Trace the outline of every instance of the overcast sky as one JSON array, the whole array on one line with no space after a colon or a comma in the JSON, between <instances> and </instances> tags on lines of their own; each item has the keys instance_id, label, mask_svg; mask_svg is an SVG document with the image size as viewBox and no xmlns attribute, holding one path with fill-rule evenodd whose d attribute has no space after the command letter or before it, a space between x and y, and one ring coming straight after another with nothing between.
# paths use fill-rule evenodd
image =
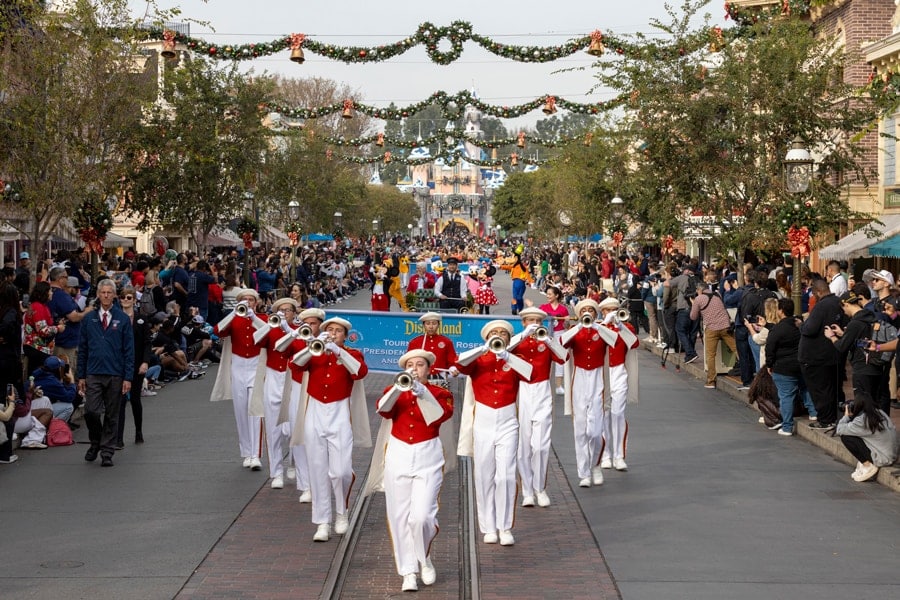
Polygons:
<instances>
[{"instance_id":1,"label":"overcast sky","mask_svg":"<svg viewBox=\"0 0 900 600\"><path fill-rule=\"evenodd\" d=\"M648 24L653 16L667 22L663 0L634 0L619 3L610 0L472 1L436 2L432 0L332 0L328 2L305 0L157 0L161 8L180 6L183 17L208 22L209 27L191 23L191 35L219 44L241 44L264 41L295 32L335 45L372 46L396 41L414 33L420 23L427 21L441 27L459 19L472 23L473 31L507 44L555 45L598 29L619 34L652 31ZM588 94L594 83L590 70L567 73L553 73L564 68L589 66L593 58L581 51L566 59L541 64L513 62L488 53L473 42L466 42L460 59L445 67L431 62L421 45L398 57L379 63L344 64L307 52L305 64L298 65L289 61L289 51L243 63L257 70L297 77L321 76L343 82L357 90L365 103L383 106L393 102L401 106L422 100L438 89L451 93L474 88L481 99L492 104L515 105L549 93L579 102L594 102L610 99L614 94L606 89ZM720 2L713 1L706 9L721 24L724 11ZM144 13L146 3L140 0L129 0L137 17ZM525 121L530 122L543 116L538 109Z\"/></svg>"}]
</instances>

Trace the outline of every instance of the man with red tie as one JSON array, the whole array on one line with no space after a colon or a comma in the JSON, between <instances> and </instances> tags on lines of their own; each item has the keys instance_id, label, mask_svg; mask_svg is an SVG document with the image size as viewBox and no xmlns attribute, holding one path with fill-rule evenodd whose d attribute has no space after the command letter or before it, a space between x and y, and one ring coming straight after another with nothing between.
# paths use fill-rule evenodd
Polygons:
<instances>
[{"instance_id":1,"label":"man with red tie","mask_svg":"<svg viewBox=\"0 0 900 600\"><path fill-rule=\"evenodd\" d=\"M567 366L571 374L566 376L565 413L573 417L576 464L580 487L586 488L604 483L599 461L602 446L604 381L603 370L608 345L614 343L617 335L609 329L596 322L600 307L594 300L584 299L575 306L575 313L582 320L579 325L568 330L561 338L563 346L570 350L571 364Z\"/></svg>"},{"instance_id":2,"label":"man with red tie","mask_svg":"<svg viewBox=\"0 0 900 600\"><path fill-rule=\"evenodd\" d=\"M239 441L239 446L243 467L256 471L261 470L261 434L263 409L262 402L262 380L265 364L260 365L259 356L262 349L254 342L254 332L266 324L255 312L259 299L257 292L251 289L243 289L236 296L236 309L216 325L214 333L222 339L223 345L220 364L211 396L212 401L232 399ZM245 311L244 315L238 314Z\"/></svg>"},{"instance_id":3,"label":"man with red tie","mask_svg":"<svg viewBox=\"0 0 900 600\"><path fill-rule=\"evenodd\" d=\"M299 403L305 408L302 418L304 424L303 440L306 450L312 497L312 522L318 526L313 541L324 542L330 538L332 514L332 496L335 504L334 530L339 536L347 532L349 525L347 500L355 477L352 466L352 453L354 446L371 447L372 443L362 381L368 371L362 352L344 345L352 326L350 322L342 318L334 317L322 323L323 334L319 338L322 343L321 351L312 347L312 343L296 354L292 360L300 369L308 372L307 398Z\"/></svg>"},{"instance_id":4,"label":"man with red tie","mask_svg":"<svg viewBox=\"0 0 900 600\"><path fill-rule=\"evenodd\" d=\"M432 384L447 387L446 380L446 372L454 375L458 373L454 364L458 358L455 350L453 341L440 333L442 322L442 317L440 313L432 312L426 312L418 319L424 330L423 334L413 338L408 344L407 351L418 350L424 350L433 354L435 358L431 365L431 372L429 378Z\"/></svg>"},{"instance_id":5,"label":"man with red tie","mask_svg":"<svg viewBox=\"0 0 900 600\"><path fill-rule=\"evenodd\" d=\"M599 306L603 320L602 326L616 332L617 338L614 344L608 346L607 363L607 391L606 395L609 399L609 412L604 414L604 425L603 430L604 446L601 459L601 468L614 468L620 472L628 469L625 458L628 425L624 415L627 401L637 401L637 357L630 350L638 348L640 344L633 325L627 321L622 321L617 317L620 305L617 299L611 297L602 301Z\"/></svg>"},{"instance_id":6,"label":"man with red tie","mask_svg":"<svg viewBox=\"0 0 900 600\"><path fill-rule=\"evenodd\" d=\"M535 334L549 315L537 307L528 307L519 312L525 330L512 339L510 351L532 365L531 378L519 383L518 410L519 428L518 469L522 487L522 507L535 506L535 498L540 507L550 506L550 499L545 489L551 442L552 414L552 391L550 378L554 363L563 364L568 352L555 341L549 331L540 339L535 338Z\"/></svg>"},{"instance_id":7,"label":"man with red tie","mask_svg":"<svg viewBox=\"0 0 900 600\"><path fill-rule=\"evenodd\" d=\"M457 454L473 457L476 506L479 526L485 543L512 546L515 542L512 530L516 493L516 458L518 447L518 424L516 403L520 381L526 381L531 377L532 366L506 350L512 335L513 327L505 320L492 320L481 329L481 337L488 343L463 353L456 362L459 371L468 376L462 412Z\"/></svg>"}]
</instances>

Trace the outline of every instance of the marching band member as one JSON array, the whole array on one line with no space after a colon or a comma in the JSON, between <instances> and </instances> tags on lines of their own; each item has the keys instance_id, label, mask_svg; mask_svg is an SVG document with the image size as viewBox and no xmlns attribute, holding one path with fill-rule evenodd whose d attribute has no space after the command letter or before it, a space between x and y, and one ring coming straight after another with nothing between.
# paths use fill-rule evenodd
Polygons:
<instances>
[{"instance_id":1,"label":"marching band member","mask_svg":"<svg viewBox=\"0 0 900 600\"><path fill-rule=\"evenodd\" d=\"M362 352L345 346L345 341L352 327L351 323L343 318L334 317L322 323L323 334L319 339L321 346L315 351L312 341L291 360L309 374L306 400L300 399L303 427L303 441L306 450L312 498L312 522L318 526L313 541L322 542L329 540L332 512L332 495L334 502L334 532L340 535L345 534L349 526L347 502L355 476L352 467L352 451L354 447L371 447L371 437L362 381L368 371Z\"/></svg>"},{"instance_id":2,"label":"marching band member","mask_svg":"<svg viewBox=\"0 0 900 600\"><path fill-rule=\"evenodd\" d=\"M576 464L580 488L603 484L603 474L598 464L602 447L604 378L603 369L607 346L615 343L618 334L605 327L601 327L596 321L599 311L599 305L591 299L584 299L575 306L575 313L582 320L580 324L568 330L562 337L563 346L571 350L571 364L568 369L573 373L566 378L565 414L573 417Z\"/></svg>"},{"instance_id":3,"label":"marching band member","mask_svg":"<svg viewBox=\"0 0 900 600\"><path fill-rule=\"evenodd\" d=\"M552 335L546 328L542 340L535 337L548 315L539 308L529 307L519 312L525 330L512 340L509 350L533 366L531 377L519 384L518 414L519 426L518 467L523 497L522 506L535 506L535 496L540 507L550 506L550 500L545 488L551 441L552 415L552 391L550 377L554 364L564 364L568 352L553 339Z\"/></svg>"},{"instance_id":4,"label":"marching band member","mask_svg":"<svg viewBox=\"0 0 900 600\"><path fill-rule=\"evenodd\" d=\"M237 305L233 311L216 325L215 334L223 340L221 360L211 397L213 401L232 399L243 466L255 471L261 470L261 434L263 410L262 387L265 364L259 361L261 349L255 342L253 336L255 331L266 324L255 312L259 302L259 296L254 289L242 289L236 296Z\"/></svg>"},{"instance_id":5,"label":"marching band member","mask_svg":"<svg viewBox=\"0 0 900 600\"><path fill-rule=\"evenodd\" d=\"M640 346L634 327L630 322L619 320L620 302L615 298L611 297L602 301L599 306L603 320L602 326L618 333L614 344L608 346L607 364L607 391L606 395L609 399L609 413L605 414L603 431L604 443L601 459L601 468L614 468L620 471L627 470L625 456L628 426L625 417L626 401L637 401L637 356L629 351Z\"/></svg>"},{"instance_id":6,"label":"marching band member","mask_svg":"<svg viewBox=\"0 0 900 600\"><path fill-rule=\"evenodd\" d=\"M280 419L284 423L286 434L290 439L289 443L291 455L296 471L296 488L299 493L299 503L310 503L312 499L310 487L308 460L302 434L303 422L297 419L301 411L301 398L305 401L308 384L308 371L300 368L293 361L289 361L290 381L285 383L287 390L285 394L289 399L287 416L283 404ZM297 317L299 328L292 330L289 351L295 355L307 347L308 341L320 335L321 324L325 319L325 312L317 308L310 308L301 312ZM309 327L310 337L306 339L299 338L299 331L304 326Z\"/></svg>"},{"instance_id":7,"label":"marching band member","mask_svg":"<svg viewBox=\"0 0 900 600\"><path fill-rule=\"evenodd\" d=\"M386 509L393 551L398 574L403 578L402 591L418 590L417 573L421 572L422 584L431 585L436 581L436 572L430 556L431 545L439 530L437 515L445 461L445 451L439 436L442 424L453 417L453 396L448 390L428 383L428 377L436 356L427 350L410 350L399 359L399 366L407 373L400 375L393 385L387 387L375 407L385 420L382 425L369 479L379 479L385 493ZM377 453L383 449L383 457ZM383 478L379 473L383 466Z\"/></svg>"},{"instance_id":8,"label":"marching band member","mask_svg":"<svg viewBox=\"0 0 900 600\"><path fill-rule=\"evenodd\" d=\"M516 457L518 446L518 425L516 405L520 382L531 378L532 366L506 350L512 335L512 326L504 320L492 320L481 329L481 337L489 343L461 354L456 364L460 372L469 376L466 386L457 453L462 456L473 456L476 503L479 527L484 536L484 543L512 546L515 541L511 531L514 516L516 493Z\"/></svg>"},{"instance_id":9,"label":"marching band member","mask_svg":"<svg viewBox=\"0 0 900 600\"><path fill-rule=\"evenodd\" d=\"M271 484L271 489L282 489L284 485L283 458L285 446L287 442L283 426L280 421L280 417L288 362L294 353L281 352L276 349L277 342L284 337L285 333L291 331L290 323L294 320L297 308L297 302L290 298L280 298L271 305L272 315L278 315L280 322L277 328L269 325L259 329L254 336L258 346L266 350L266 370L263 388L264 392L264 418Z\"/></svg>"},{"instance_id":10,"label":"marching band member","mask_svg":"<svg viewBox=\"0 0 900 600\"><path fill-rule=\"evenodd\" d=\"M429 378L432 384L447 387L446 380L444 373L449 373L454 376L459 373L454 364L458 358L455 350L453 341L440 333L442 322L442 314L434 312L426 312L418 319L424 329L424 333L411 339L408 344L407 351L418 350L424 350L433 354L435 358L431 363L431 373Z\"/></svg>"}]
</instances>

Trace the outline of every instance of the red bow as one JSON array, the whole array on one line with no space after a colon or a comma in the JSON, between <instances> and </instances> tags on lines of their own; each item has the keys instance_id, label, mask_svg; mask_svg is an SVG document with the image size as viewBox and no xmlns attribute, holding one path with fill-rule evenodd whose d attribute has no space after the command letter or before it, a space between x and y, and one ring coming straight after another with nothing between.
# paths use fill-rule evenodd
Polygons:
<instances>
[{"instance_id":1,"label":"red bow","mask_svg":"<svg viewBox=\"0 0 900 600\"><path fill-rule=\"evenodd\" d=\"M799 228L792 225L788 231L788 240L791 246L791 254L795 257L802 257L807 256L811 253L810 240L810 232L806 226Z\"/></svg>"}]
</instances>

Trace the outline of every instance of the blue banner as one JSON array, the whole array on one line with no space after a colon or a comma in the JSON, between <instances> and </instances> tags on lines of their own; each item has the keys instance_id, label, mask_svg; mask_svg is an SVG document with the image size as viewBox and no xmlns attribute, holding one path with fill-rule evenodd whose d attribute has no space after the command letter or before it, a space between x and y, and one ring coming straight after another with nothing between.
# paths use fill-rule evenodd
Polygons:
<instances>
[{"instance_id":1,"label":"blue banner","mask_svg":"<svg viewBox=\"0 0 900 600\"><path fill-rule=\"evenodd\" d=\"M370 371L399 372L398 359L405 353L410 340L425 332L418 320L422 313L410 312L384 312L327 310L326 314L327 318L339 316L350 321L353 326L347 340L348 345L362 351ZM452 340L458 354L484 344L480 334L481 329L488 321L501 318L511 323L516 332L522 329L520 320L510 316L447 313L442 315L441 333Z\"/></svg>"}]
</instances>

